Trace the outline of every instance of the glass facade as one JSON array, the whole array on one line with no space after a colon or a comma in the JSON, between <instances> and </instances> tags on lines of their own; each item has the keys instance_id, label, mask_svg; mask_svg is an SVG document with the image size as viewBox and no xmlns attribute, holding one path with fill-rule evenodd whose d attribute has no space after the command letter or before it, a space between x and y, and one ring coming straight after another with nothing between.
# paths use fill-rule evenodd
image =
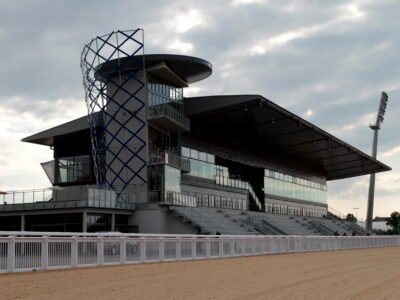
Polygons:
<instances>
[{"instance_id":1,"label":"glass facade","mask_svg":"<svg viewBox=\"0 0 400 300\"><path fill-rule=\"evenodd\" d=\"M181 156L189 158L190 164L190 171L188 175L205 178L208 179L215 180L217 171L217 167L215 164L215 157L214 155L185 147L181 147Z\"/></svg>"},{"instance_id":2,"label":"glass facade","mask_svg":"<svg viewBox=\"0 0 400 300\"><path fill-rule=\"evenodd\" d=\"M286 174L266 169L264 179L264 192L266 195L279 196L286 198L295 199L319 203L327 204L327 192L326 185L312 181Z\"/></svg>"},{"instance_id":3,"label":"glass facade","mask_svg":"<svg viewBox=\"0 0 400 300\"><path fill-rule=\"evenodd\" d=\"M57 174L58 172L57 181L58 184L69 183L89 183L91 180L91 174L90 155L85 155L81 156L64 157L56 159L57 167Z\"/></svg>"},{"instance_id":4,"label":"glass facade","mask_svg":"<svg viewBox=\"0 0 400 300\"><path fill-rule=\"evenodd\" d=\"M179 169L174 168L167 165L165 165L165 191L173 192L177 192L179 193L181 191L180 186L180 179L181 173Z\"/></svg>"},{"instance_id":5,"label":"glass facade","mask_svg":"<svg viewBox=\"0 0 400 300\"><path fill-rule=\"evenodd\" d=\"M153 77L149 77L148 84L148 98L149 106L157 105L166 103L171 102L181 102L183 98L183 88L175 87L159 81Z\"/></svg>"}]
</instances>

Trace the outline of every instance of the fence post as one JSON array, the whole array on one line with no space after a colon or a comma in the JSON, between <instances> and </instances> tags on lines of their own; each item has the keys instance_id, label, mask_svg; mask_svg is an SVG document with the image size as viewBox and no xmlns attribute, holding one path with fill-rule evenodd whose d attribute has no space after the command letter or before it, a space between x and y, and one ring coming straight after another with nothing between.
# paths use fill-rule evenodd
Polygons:
<instances>
[{"instance_id":1,"label":"fence post","mask_svg":"<svg viewBox=\"0 0 400 300\"><path fill-rule=\"evenodd\" d=\"M140 262L145 262L146 258L146 247L145 238L143 237L141 238L140 239L140 249L141 247L140 253L141 257L140 258Z\"/></svg>"},{"instance_id":2,"label":"fence post","mask_svg":"<svg viewBox=\"0 0 400 300\"><path fill-rule=\"evenodd\" d=\"M102 265L104 262L104 241L102 236L99 236L97 242L97 263L98 265Z\"/></svg>"},{"instance_id":3,"label":"fence post","mask_svg":"<svg viewBox=\"0 0 400 300\"><path fill-rule=\"evenodd\" d=\"M181 239L179 236L176 241L176 260L180 260L181 258Z\"/></svg>"},{"instance_id":4,"label":"fence post","mask_svg":"<svg viewBox=\"0 0 400 300\"><path fill-rule=\"evenodd\" d=\"M126 262L126 238L124 237L122 237L120 241L120 262L121 264L125 264Z\"/></svg>"},{"instance_id":5,"label":"fence post","mask_svg":"<svg viewBox=\"0 0 400 300\"><path fill-rule=\"evenodd\" d=\"M7 256L7 266L8 272L14 272L15 270L15 255L16 257L15 250L15 236L10 236L10 239L8 243Z\"/></svg>"},{"instance_id":6,"label":"fence post","mask_svg":"<svg viewBox=\"0 0 400 300\"><path fill-rule=\"evenodd\" d=\"M77 237L72 237L71 246L71 267L76 267L78 264L78 244Z\"/></svg>"},{"instance_id":7,"label":"fence post","mask_svg":"<svg viewBox=\"0 0 400 300\"><path fill-rule=\"evenodd\" d=\"M219 238L219 257L223 257L224 256L223 249L223 240L221 236Z\"/></svg>"},{"instance_id":8,"label":"fence post","mask_svg":"<svg viewBox=\"0 0 400 300\"><path fill-rule=\"evenodd\" d=\"M211 254L211 242L209 238L207 238L206 241L206 258L210 258Z\"/></svg>"},{"instance_id":9,"label":"fence post","mask_svg":"<svg viewBox=\"0 0 400 300\"><path fill-rule=\"evenodd\" d=\"M192 250L192 258L195 259L196 259L197 255L196 250L196 238L192 238L192 242L191 246Z\"/></svg>"},{"instance_id":10,"label":"fence post","mask_svg":"<svg viewBox=\"0 0 400 300\"><path fill-rule=\"evenodd\" d=\"M164 239L162 236L159 241L159 261L164 261L164 251L165 253L164 247L165 249Z\"/></svg>"},{"instance_id":11,"label":"fence post","mask_svg":"<svg viewBox=\"0 0 400 300\"><path fill-rule=\"evenodd\" d=\"M42 237L41 250L41 263L42 269L47 269L48 267L48 236L44 236Z\"/></svg>"}]
</instances>

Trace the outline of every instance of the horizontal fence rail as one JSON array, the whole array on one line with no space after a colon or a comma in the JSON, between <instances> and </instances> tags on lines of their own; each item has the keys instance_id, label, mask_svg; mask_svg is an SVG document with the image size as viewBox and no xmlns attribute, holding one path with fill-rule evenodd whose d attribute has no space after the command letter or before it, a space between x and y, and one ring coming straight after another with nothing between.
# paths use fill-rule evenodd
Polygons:
<instances>
[{"instance_id":1,"label":"horizontal fence rail","mask_svg":"<svg viewBox=\"0 0 400 300\"><path fill-rule=\"evenodd\" d=\"M117 264L143 263L169 261L192 260L288 253L298 253L314 251L328 251L350 249L388 247L400 246L400 237L392 236L343 237L339 236L258 236L184 235L128 234L110 233L84 233L10 232L0 232L0 273L7 273L23 271L69 268Z\"/></svg>"}]
</instances>

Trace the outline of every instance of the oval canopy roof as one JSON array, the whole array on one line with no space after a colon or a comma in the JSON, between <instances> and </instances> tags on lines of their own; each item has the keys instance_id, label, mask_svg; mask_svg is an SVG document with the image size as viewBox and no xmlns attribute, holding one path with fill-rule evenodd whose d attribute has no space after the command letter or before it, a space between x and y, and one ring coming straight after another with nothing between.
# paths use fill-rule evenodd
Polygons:
<instances>
[{"instance_id":1,"label":"oval canopy roof","mask_svg":"<svg viewBox=\"0 0 400 300\"><path fill-rule=\"evenodd\" d=\"M110 76L111 75L118 74L121 68L125 71L131 69L133 70L138 68L138 63L144 58L145 67L148 70L158 66L158 68L162 67L171 73L176 76L186 85L202 80L208 77L212 74L212 64L209 62L200 58L190 56L167 54L149 54L145 55L141 55L112 60L102 64L97 67L97 74Z\"/></svg>"}]
</instances>

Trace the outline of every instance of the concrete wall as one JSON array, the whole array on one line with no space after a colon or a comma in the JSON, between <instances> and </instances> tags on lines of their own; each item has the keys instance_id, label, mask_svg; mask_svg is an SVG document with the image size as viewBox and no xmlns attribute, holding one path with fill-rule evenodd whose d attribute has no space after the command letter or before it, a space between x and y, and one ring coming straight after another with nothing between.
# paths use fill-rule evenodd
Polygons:
<instances>
[{"instance_id":1,"label":"concrete wall","mask_svg":"<svg viewBox=\"0 0 400 300\"><path fill-rule=\"evenodd\" d=\"M188 224L182 222L173 217L172 213L169 211L167 207L159 207L161 208L147 209L139 210L134 212L132 217L130 218L129 225L134 225L138 226L139 233L143 233L176 234L195 234L196 230Z\"/></svg>"},{"instance_id":2,"label":"concrete wall","mask_svg":"<svg viewBox=\"0 0 400 300\"><path fill-rule=\"evenodd\" d=\"M131 79L125 83L126 77L121 77L115 76L107 86L107 95L114 99L107 104L107 111L105 115L105 124L107 128L105 133L106 143L110 151L107 151L106 160L110 167L115 172L109 171L106 176L109 182L115 179L114 188L119 192L123 187L125 181L129 183L126 191L131 192L140 192L145 198L147 189L148 134L147 115L147 100L146 85L143 86L139 92L140 84L135 80ZM145 74L143 70L136 76L145 84ZM136 92L136 97L145 103L145 107L141 109L142 104L131 96ZM135 133L143 126L145 127L137 133L140 139L133 137L131 132ZM115 133L118 140L113 139L113 135L107 132ZM118 159L113 160L114 155L119 152ZM134 174L130 169L138 173L139 176L134 176ZM118 106L123 104L123 110ZM146 167L142 168L144 160ZM114 172L119 173L119 179ZM126 167L122 163L128 163ZM123 84L122 88L117 85ZM132 113L136 116L132 118ZM133 151L137 156L132 153ZM117 120L117 122L111 119ZM118 124L118 122L124 125Z\"/></svg>"}]
</instances>

